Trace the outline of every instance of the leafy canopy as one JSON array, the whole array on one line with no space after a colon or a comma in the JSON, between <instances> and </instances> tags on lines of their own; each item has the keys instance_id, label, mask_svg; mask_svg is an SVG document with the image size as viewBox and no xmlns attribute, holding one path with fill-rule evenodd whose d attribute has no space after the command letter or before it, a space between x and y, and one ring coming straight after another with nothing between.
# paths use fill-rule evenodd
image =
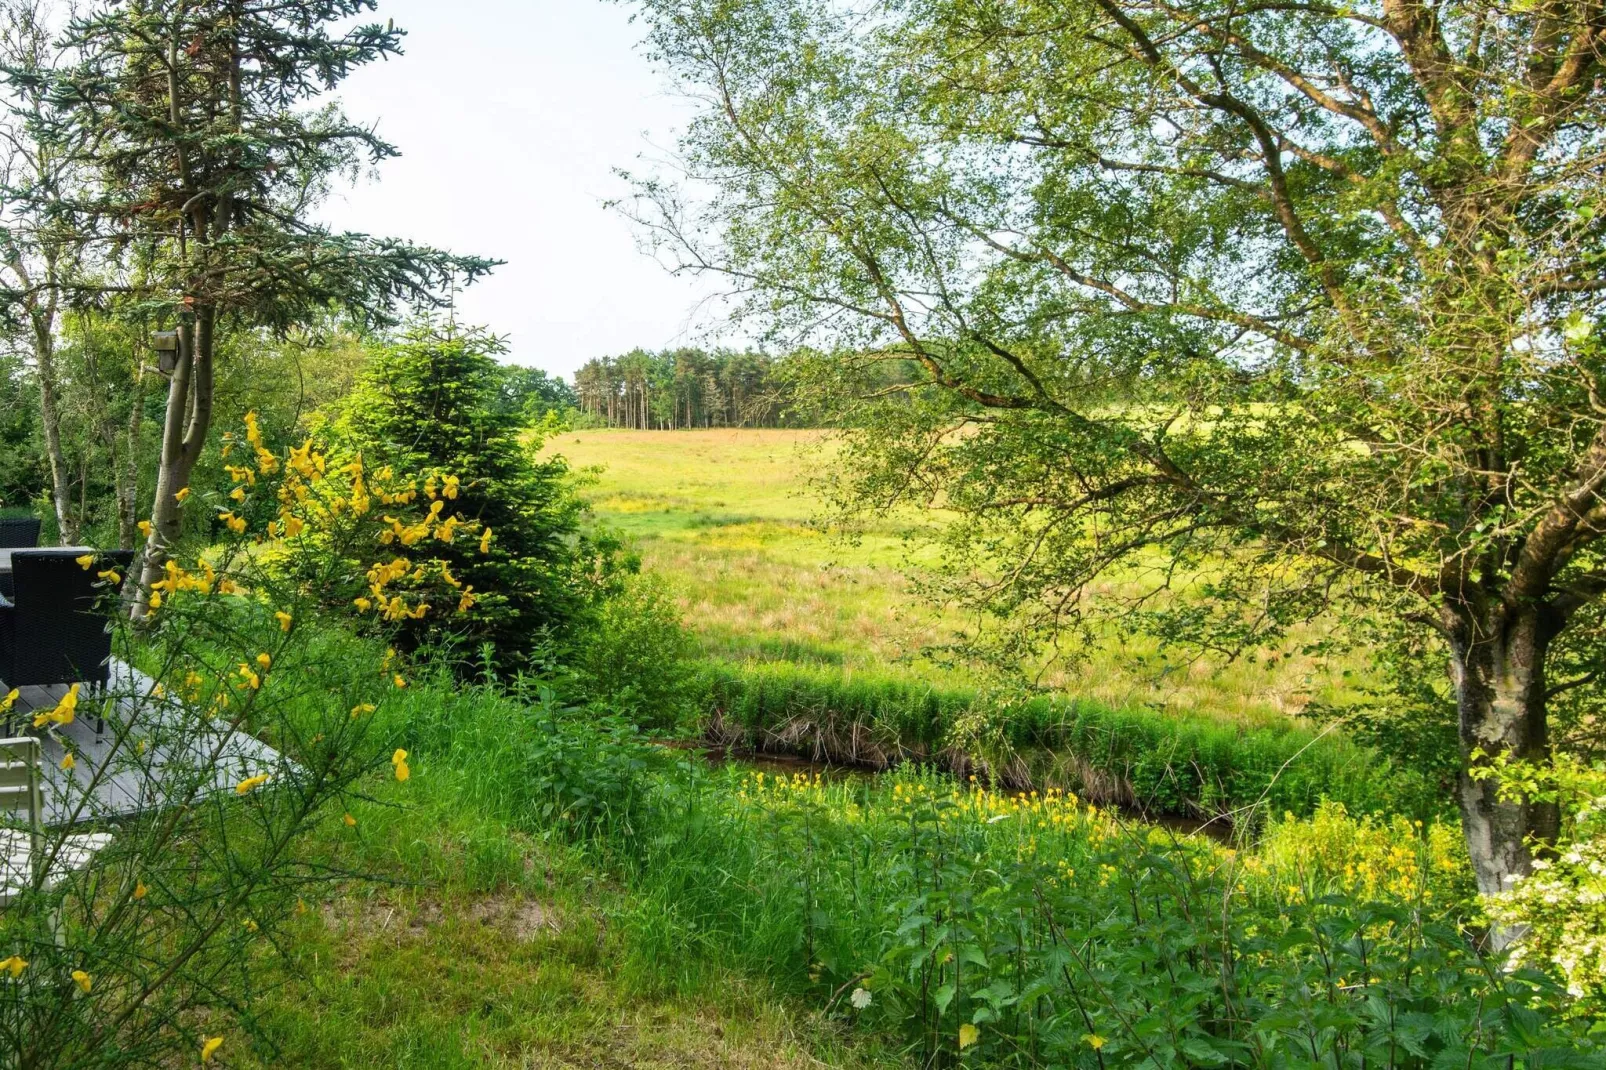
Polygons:
<instances>
[{"instance_id":1,"label":"leafy canopy","mask_svg":"<svg viewBox=\"0 0 1606 1070\"><path fill-rule=\"evenodd\" d=\"M780 336L807 336L837 352L812 366L812 384L859 428L847 495L856 504L935 498L958 510L949 589L991 618L1017 622L1003 653L1016 660L1098 612L1198 646L1239 651L1339 603L1355 611L1354 640L1372 626L1397 639L1424 625L1477 668L1483 649L1532 616L1541 671L1548 651L1553 685L1589 680L1598 661L1597 597L1606 586L1606 409L1600 390L1602 18L1595 2L1247 4L1197 0L938 0L850 5L821 0L641 0L655 57L705 105L681 146L700 199L656 178L641 179L631 213L683 270L725 273L745 295L744 314ZM1086 585L1118 564L1141 581L1090 603ZM873 369L889 362L917 369L904 390L886 391Z\"/></svg>"}]
</instances>

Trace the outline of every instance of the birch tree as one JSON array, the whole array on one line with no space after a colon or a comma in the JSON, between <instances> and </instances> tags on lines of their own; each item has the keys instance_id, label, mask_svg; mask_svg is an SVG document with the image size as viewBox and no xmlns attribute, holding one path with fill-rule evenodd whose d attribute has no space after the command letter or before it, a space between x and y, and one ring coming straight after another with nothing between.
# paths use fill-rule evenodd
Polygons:
<instances>
[{"instance_id":1,"label":"birch tree","mask_svg":"<svg viewBox=\"0 0 1606 1070\"><path fill-rule=\"evenodd\" d=\"M850 4L819 0L641 0L653 55L702 106L680 152L700 199L648 175L632 210L683 271L722 273L743 288L753 320L854 354L822 363L819 382L839 396L856 397L876 362L912 361L921 381L897 401L853 405L861 502L939 497L956 510L954 590L989 615L1025 620L1037 639L1066 638L1089 612L1112 612L1170 638L1231 650L1269 641L1294 621L1337 611L1355 639L1374 623L1439 650L1461 750L1460 807L1480 889L1495 893L1522 877L1557 826L1556 810L1470 774L1485 754L1544 761L1552 747L1550 712L1562 696L1589 693L1601 663L1599 599L1606 586L1606 415L1601 346L1606 8L1599 0L1371 0L1335 6L1315 0L919 0ZM1088 584L1116 570L1142 587L1132 598L1087 599Z\"/></svg>"}]
</instances>

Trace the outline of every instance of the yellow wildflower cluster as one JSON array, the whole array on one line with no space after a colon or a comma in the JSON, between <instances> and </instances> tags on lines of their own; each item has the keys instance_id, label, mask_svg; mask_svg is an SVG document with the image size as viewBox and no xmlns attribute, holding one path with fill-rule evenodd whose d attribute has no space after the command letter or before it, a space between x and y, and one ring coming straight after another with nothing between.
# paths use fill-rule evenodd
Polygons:
<instances>
[{"instance_id":1,"label":"yellow wildflower cluster","mask_svg":"<svg viewBox=\"0 0 1606 1070\"><path fill-rule=\"evenodd\" d=\"M1342 804L1327 801L1310 820L1298 820L1290 813L1269 829L1257 853L1242 860L1245 872L1292 898L1342 891L1362 899L1389 898L1446 904L1470 900L1463 836L1456 829L1439 821L1429 825L1398 815L1388 819L1350 816Z\"/></svg>"},{"instance_id":2,"label":"yellow wildflower cluster","mask_svg":"<svg viewBox=\"0 0 1606 1070\"><path fill-rule=\"evenodd\" d=\"M738 801L773 809L789 805L829 806L834 816L845 821L873 821L886 818L904 819L916 812L928 813L941 825L1003 826L1018 834L1022 851L1035 851L1037 834L1075 830L1079 835L1099 841L1109 835L1108 820L1097 808L1082 803L1074 794L1058 789L1009 793L984 787L973 780L967 785L931 778L897 776L888 792L859 793L848 783L826 781L819 772L777 775L757 771L746 773L736 787Z\"/></svg>"}]
</instances>

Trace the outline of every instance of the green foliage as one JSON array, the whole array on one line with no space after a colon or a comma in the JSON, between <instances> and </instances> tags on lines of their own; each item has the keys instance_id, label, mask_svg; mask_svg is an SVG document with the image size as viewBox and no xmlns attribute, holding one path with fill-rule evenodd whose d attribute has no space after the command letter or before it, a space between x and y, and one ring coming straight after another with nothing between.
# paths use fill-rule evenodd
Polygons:
<instances>
[{"instance_id":1,"label":"green foliage","mask_svg":"<svg viewBox=\"0 0 1606 1070\"><path fill-rule=\"evenodd\" d=\"M993 625L987 652L1002 664L1033 665L1046 647L1073 656L1115 626L1188 650L1237 654L1282 644L1293 629L1334 610L1346 623L1378 619L1433 650L1458 714L1458 791L1480 885L1489 892L1528 872L1528 841L1555 828L1553 808L1508 798L1465 776L1465 755L1479 745L1541 760L1553 745L1544 695L1561 681L1600 700L1600 600L1606 592L1606 415L1596 387L1606 370L1600 261L1606 230L1598 150L1606 136L1606 59L1579 3L1545 12L1493 2L1225 6L1212 0L829 2L818 0L640 0L654 59L702 102L682 137L676 171L696 182L644 177L628 210L672 268L727 278L755 329L816 344L804 387L856 431L839 489L850 512L937 501L954 513L938 597ZM876 390L879 369L918 366L919 385ZM1414 758L1437 734L1409 724ZM1578 673L1546 679L1550 652ZM1344 638L1357 650L1374 636L1358 628Z\"/></svg>"},{"instance_id":2,"label":"green foliage","mask_svg":"<svg viewBox=\"0 0 1606 1070\"><path fill-rule=\"evenodd\" d=\"M408 650L441 643L455 643L464 667L477 663L486 648L503 671L528 666L537 655L568 647L599 601L615 588L620 573L634 567L605 536L581 534L582 507L561 458L536 459L521 441L522 416L500 404L503 375L492 355L500 350L494 339L479 331L443 334L425 325L373 353L354 393L338 407L333 430L346 449L361 454L371 472L383 467L429 479L436 491L409 501L380 501L375 507L411 523L448 493L446 480L456 479L450 505L479 527L481 537L431 538L417 547L398 537L392 548L404 560L426 557L444 560L474 599L472 609L454 616L437 613L403 626L400 639Z\"/></svg>"},{"instance_id":3,"label":"green foliage","mask_svg":"<svg viewBox=\"0 0 1606 1070\"><path fill-rule=\"evenodd\" d=\"M617 593L598 607L586 631L578 640L569 664L584 694L636 719L640 723L662 728L677 727L689 717L689 687L693 674L693 643L680 620L680 610L672 591L660 577L646 573L631 578Z\"/></svg>"},{"instance_id":4,"label":"green foliage","mask_svg":"<svg viewBox=\"0 0 1606 1070\"><path fill-rule=\"evenodd\" d=\"M539 369L520 365L501 365L501 371L500 405L504 411L515 413L527 424L540 424L551 414L559 418L566 413L577 408L578 401L573 391L566 382Z\"/></svg>"},{"instance_id":5,"label":"green foliage","mask_svg":"<svg viewBox=\"0 0 1606 1070\"><path fill-rule=\"evenodd\" d=\"M1504 969L1457 926L1467 878L1462 855L1451 873L1439 865L1455 833L1352 820L1330 808L1309 832L1280 823L1267 857L1120 821L1058 794L1011 796L921 773L833 781L709 767L696 757L677 762L544 697L537 710L486 709L462 732L467 700L447 699L436 732L409 730L410 739L435 740L470 763L479 795L521 828L549 830L588 847L625 880L637 905L618 922L632 956L627 971L640 986L692 991L729 968L763 974L839 1019L900 1037L929 1065L1243 1067L1370 1065L1427 1070L1436 1066L1599 1066L1583 1024L1566 1021L1567 997L1542 973ZM1357 844L1360 858L1390 861L1390 880L1370 883L1326 866L1327 858L1296 845ZM564 742L526 743L535 724ZM541 756L535 764L507 759L521 753ZM600 801L583 787L606 785Z\"/></svg>"},{"instance_id":6,"label":"green foliage","mask_svg":"<svg viewBox=\"0 0 1606 1070\"><path fill-rule=\"evenodd\" d=\"M262 566L260 547L236 531L202 558L171 558L137 629L119 599L125 577L92 562L114 626L114 655L150 675L115 671L105 691L73 686L58 707L37 709L29 729L44 737L51 790L71 820L43 830L39 860L61 859L54 874L43 864L21 879L12 868L8 901L0 915L0 949L11 965L0 991L0 1061L17 1066L113 1067L194 1063L219 1011L235 1012L237 1025L248 1029L257 963L272 950L300 897L323 883L330 874L303 850L308 835L379 770L401 782L407 772L404 742L375 720L396 688L373 647L306 627L316 614L318 592L363 579L351 556L361 540L354 513L324 513L326 541L299 545L305 556L292 584ZM65 863L89 830L108 834L106 844L75 865ZM102 717L106 725L92 748L65 727ZM12 860L28 833L11 827ZM124 813L131 789L138 794L140 812ZM275 750L260 754L247 737L266 742Z\"/></svg>"},{"instance_id":7,"label":"green foliage","mask_svg":"<svg viewBox=\"0 0 1606 1070\"><path fill-rule=\"evenodd\" d=\"M1555 801L1563 818L1561 834L1553 849L1535 864L1534 873L1489 899L1486 907L1492 917L1524 934L1516 954L1524 961L1544 965L1557 971L1580 1002L1579 1013L1600 1020L1606 1012L1606 766L1562 757L1552 767L1496 760L1480 767L1477 774L1496 779L1504 792Z\"/></svg>"},{"instance_id":8,"label":"green foliage","mask_svg":"<svg viewBox=\"0 0 1606 1070\"><path fill-rule=\"evenodd\" d=\"M780 361L765 354L683 348L653 353L638 349L622 356L593 359L576 371L574 391L580 411L598 426L632 428L641 430L710 427L773 427L806 426L793 405L794 395Z\"/></svg>"},{"instance_id":9,"label":"green foliage","mask_svg":"<svg viewBox=\"0 0 1606 1070\"><path fill-rule=\"evenodd\" d=\"M1062 787L1093 798L1162 815L1228 815L1252 825L1269 813L1313 814L1323 798L1342 802L1355 812L1436 813L1446 805L1432 784L1369 748L1295 726L1240 726L1141 709L1112 709L1091 702L1047 696L1009 700L957 690L939 690L892 678L813 671L780 665L733 668L709 664L698 684L715 739L758 750L777 750L840 762L881 766L905 761L942 763L959 772L975 770L1015 787Z\"/></svg>"},{"instance_id":10,"label":"green foliage","mask_svg":"<svg viewBox=\"0 0 1606 1070\"><path fill-rule=\"evenodd\" d=\"M0 358L0 506L8 510L31 510L34 500L41 496L48 496L48 473L40 450L37 387L25 371L22 361L14 357Z\"/></svg>"}]
</instances>

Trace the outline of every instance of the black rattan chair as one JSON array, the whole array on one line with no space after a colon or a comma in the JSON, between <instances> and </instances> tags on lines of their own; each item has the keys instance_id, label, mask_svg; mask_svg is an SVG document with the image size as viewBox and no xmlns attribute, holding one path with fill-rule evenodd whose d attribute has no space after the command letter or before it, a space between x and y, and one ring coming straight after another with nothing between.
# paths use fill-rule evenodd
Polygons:
<instances>
[{"instance_id":1,"label":"black rattan chair","mask_svg":"<svg viewBox=\"0 0 1606 1070\"><path fill-rule=\"evenodd\" d=\"M21 516L0 516L0 549L19 548L37 547L42 524L39 518L25 515ZM13 590L10 573L0 572L0 597L11 597Z\"/></svg>"},{"instance_id":2,"label":"black rattan chair","mask_svg":"<svg viewBox=\"0 0 1606 1070\"><path fill-rule=\"evenodd\" d=\"M39 518L32 516L0 516L0 548L30 548L37 547L42 524Z\"/></svg>"},{"instance_id":3,"label":"black rattan chair","mask_svg":"<svg viewBox=\"0 0 1606 1070\"><path fill-rule=\"evenodd\" d=\"M114 568L125 575L134 552L126 550L96 552L96 562L87 569L77 561L83 551L53 549L20 550L11 555L15 599L0 606L0 678L7 687L80 683L94 688L103 687L109 679L111 644L109 617L117 605L117 589L99 578L98 572Z\"/></svg>"}]
</instances>

